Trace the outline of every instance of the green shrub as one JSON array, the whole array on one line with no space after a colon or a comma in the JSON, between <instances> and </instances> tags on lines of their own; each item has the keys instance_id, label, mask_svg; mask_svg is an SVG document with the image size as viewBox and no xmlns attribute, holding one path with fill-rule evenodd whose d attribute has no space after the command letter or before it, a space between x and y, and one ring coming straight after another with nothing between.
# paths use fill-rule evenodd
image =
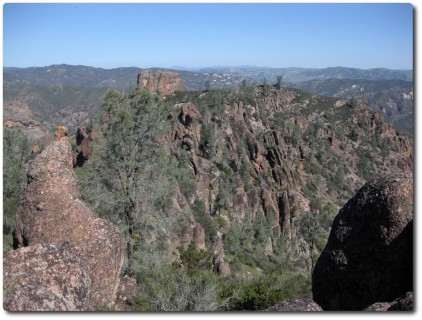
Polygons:
<instances>
[{"instance_id":1,"label":"green shrub","mask_svg":"<svg viewBox=\"0 0 422 320\"><path fill-rule=\"evenodd\" d=\"M3 252L5 253L12 250L12 231L14 223L14 216L26 189L27 182L25 166L30 157L30 142L23 132L19 129L5 127L3 133Z\"/></svg>"},{"instance_id":2,"label":"green shrub","mask_svg":"<svg viewBox=\"0 0 422 320\"><path fill-rule=\"evenodd\" d=\"M220 215L218 215L214 217L214 219L218 225L218 228L225 228L227 225L228 224L226 219L222 216Z\"/></svg>"},{"instance_id":3,"label":"green shrub","mask_svg":"<svg viewBox=\"0 0 422 320\"><path fill-rule=\"evenodd\" d=\"M202 250L197 250L194 244L190 244L186 250L180 251L180 258L182 266L183 266L191 270L199 269L210 270L212 269L212 253Z\"/></svg>"},{"instance_id":4,"label":"green shrub","mask_svg":"<svg viewBox=\"0 0 422 320\"><path fill-rule=\"evenodd\" d=\"M222 305L218 298L218 288L217 277L210 272L200 271L191 271L182 267L174 267L163 267L138 274L137 278L138 282L138 294L133 311L216 311L222 309Z\"/></svg>"},{"instance_id":5,"label":"green shrub","mask_svg":"<svg viewBox=\"0 0 422 320\"><path fill-rule=\"evenodd\" d=\"M263 310L272 306L283 300L295 298L311 298L310 281L310 276L307 277L297 272L289 272L277 270L267 275L263 275L258 279L247 282L243 282L232 279L224 281L220 286L219 295L221 301L231 297L226 308L232 311L254 311Z\"/></svg>"}]
</instances>

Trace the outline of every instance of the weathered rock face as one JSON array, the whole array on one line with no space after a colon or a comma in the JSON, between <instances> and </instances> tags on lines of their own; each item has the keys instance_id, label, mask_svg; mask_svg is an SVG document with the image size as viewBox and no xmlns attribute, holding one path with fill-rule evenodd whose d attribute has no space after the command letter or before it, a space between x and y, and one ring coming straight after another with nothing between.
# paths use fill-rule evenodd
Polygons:
<instances>
[{"instance_id":1,"label":"weathered rock face","mask_svg":"<svg viewBox=\"0 0 422 320\"><path fill-rule=\"evenodd\" d=\"M218 234L214 240L213 261L213 268L215 273L221 276L226 276L230 275L230 268L228 263L224 261L224 255L225 257L223 241L220 234Z\"/></svg>"},{"instance_id":2,"label":"weathered rock face","mask_svg":"<svg viewBox=\"0 0 422 320\"><path fill-rule=\"evenodd\" d=\"M162 96L168 96L172 94L176 91L183 91L184 89L182 80L179 74L175 72L158 70L154 75L150 70L146 70L139 73L137 82L139 87L146 87L153 93L159 94Z\"/></svg>"},{"instance_id":3,"label":"weathered rock face","mask_svg":"<svg viewBox=\"0 0 422 320\"><path fill-rule=\"evenodd\" d=\"M391 301L395 298L413 289L413 180L411 174L397 174L373 180L360 189L355 196L340 211L334 220L329 238L326 246L318 260L313 272L312 281L313 299L325 310L361 310L376 302L383 301Z\"/></svg>"},{"instance_id":4,"label":"weathered rock face","mask_svg":"<svg viewBox=\"0 0 422 320\"><path fill-rule=\"evenodd\" d=\"M276 305L265 310L263 311L294 312L308 312L323 311L319 305L313 301L309 299L297 299L295 300L289 300L283 301L280 303Z\"/></svg>"},{"instance_id":5,"label":"weathered rock face","mask_svg":"<svg viewBox=\"0 0 422 320\"><path fill-rule=\"evenodd\" d=\"M135 278L130 277L126 275L121 280L117 296L115 308L114 307L115 311L127 311L129 307L135 304L135 300L137 293L137 283Z\"/></svg>"},{"instance_id":6,"label":"weathered rock face","mask_svg":"<svg viewBox=\"0 0 422 320\"><path fill-rule=\"evenodd\" d=\"M180 239L181 244L183 249L187 249L190 244L194 244L197 251L206 250L205 239L205 233L203 228L198 222L197 223L192 215L186 222L186 225L182 231Z\"/></svg>"},{"instance_id":7,"label":"weathered rock face","mask_svg":"<svg viewBox=\"0 0 422 320\"><path fill-rule=\"evenodd\" d=\"M412 311L414 303L413 302L414 298L413 297L413 292L409 292L405 294L405 295L398 298L391 302L380 302L373 304L370 306L364 309L363 311Z\"/></svg>"},{"instance_id":8,"label":"weathered rock face","mask_svg":"<svg viewBox=\"0 0 422 320\"><path fill-rule=\"evenodd\" d=\"M274 198L275 197L267 185L266 188L262 190L262 194L261 196L263 207L264 212L267 217L269 217L270 221L272 221L272 235L273 239L279 239L280 237L281 232L279 212L277 202Z\"/></svg>"},{"instance_id":9,"label":"weathered rock face","mask_svg":"<svg viewBox=\"0 0 422 320\"><path fill-rule=\"evenodd\" d=\"M30 246L41 243L50 243L67 241L80 248L81 253L87 262L88 273L92 281L92 299L94 308L112 304L115 300L117 288L119 284L119 277L124 261L124 248L121 234L111 223L98 217L94 211L81 200L76 177L72 169L73 163L73 155L67 136L61 140L52 142L30 165L28 171L28 187L24 198L16 213L14 234L15 247Z\"/></svg>"},{"instance_id":10,"label":"weathered rock face","mask_svg":"<svg viewBox=\"0 0 422 320\"><path fill-rule=\"evenodd\" d=\"M38 244L9 252L4 258L3 265L3 286L4 293L3 306L6 311L83 311L92 310L91 299L91 279L88 272L88 266L79 249L68 242L47 244Z\"/></svg>"},{"instance_id":11,"label":"weathered rock face","mask_svg":"<svg viewBox=\"0 0 422 320\"><path fill-rule=\"evenodd\" d=\"M94 146L95 142L99 141L103 136L103 132L102 132L100 127L90 128L90 119L88 119L85 121L78 127L76 135L76 143L77 145L74 156L74 166L80 167L93 155L94 151Z\"/></svg>"}]
</instances>

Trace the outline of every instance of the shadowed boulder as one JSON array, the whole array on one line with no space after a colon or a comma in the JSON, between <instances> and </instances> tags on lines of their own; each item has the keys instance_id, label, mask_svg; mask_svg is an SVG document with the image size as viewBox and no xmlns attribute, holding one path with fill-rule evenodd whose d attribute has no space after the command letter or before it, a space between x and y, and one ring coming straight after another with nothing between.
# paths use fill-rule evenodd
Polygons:
<instances>
[{"instance_id":1,"label":"shadowed boulder","mask_svg":"<svg viewBox=\"0 0 422 320\"><path fill-rule=\"evenodd\" d=\"M413 290L413 184L412 173L387 176L373 180L360 189L357 193L340 211L333 222L330 235L327 244L318 260L313 272L312 281L313 299L325 310L361 310L376 302L393 300L399 296Z\"/></svg>"},{"instance_id":2,"label":"shadowed boulder","mask_svg":"<svg viewBox=\"0 0 422 320\"><path fill-rule=\"evenodd\" d=\"M405 295L400 297L391 302L382 302L376 303L364 309L363 311L411 311L413 310L414 302L413 292L409 292Z\"/></svg>"}]
</instances>

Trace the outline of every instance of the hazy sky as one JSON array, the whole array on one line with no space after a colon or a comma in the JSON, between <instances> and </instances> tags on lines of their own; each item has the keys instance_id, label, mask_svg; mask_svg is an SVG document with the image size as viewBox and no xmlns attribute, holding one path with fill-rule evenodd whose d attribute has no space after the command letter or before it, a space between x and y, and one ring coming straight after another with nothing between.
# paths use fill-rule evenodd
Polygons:
<instances>
[{"instance_id":1,"label":"hazy sky","mask_svg":"<svg viewBox=\"0 0 422 320\"><path fill-rule=\"evenodd\" d=\"M317 68L337 66L364 68L385 67L395 69L411 69L413 65L413 7L409 4L273 4L5 4L3 8L3 66L27 67L32 66L44 66L61 63L110 68L122 66L153 67L171 67L175 66L198 67L224 65L249 65L279 67L313 67Z\"/></svg>"}]
</instances>

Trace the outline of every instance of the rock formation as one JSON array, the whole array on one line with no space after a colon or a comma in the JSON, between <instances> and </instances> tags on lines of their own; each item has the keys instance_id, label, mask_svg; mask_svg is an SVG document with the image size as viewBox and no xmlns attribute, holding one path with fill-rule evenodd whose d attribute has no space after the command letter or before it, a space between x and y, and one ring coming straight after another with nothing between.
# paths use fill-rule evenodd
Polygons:
<instances>
[{"instance_id":1,"label":"rock formation","mask_svg":"<svg viewBox=\"0 0 422 320\"><path fill-rule=\"evenodd\" d=\"M221 276L226 276L230 275L230 268L228 263L224 261L224 255L225 257L223 241L220 233L218 233L214 240L213 261L213 268L215 273Z\"/></svg>"},{"instance_id":2,"label":"rock formation","mask_svg":"<svg viewBox=\"0 0 422 320\"><path fill-rule=\"evenodd\" d=\"M405 294L405 295L398 298L391 302L378 302L364 309L363 311L413 311L413 307L414 303L413 292L409 292Z\"/></svg>"},{"instance_id":3,"label":"rock formation","mask_svg":"<svg viewBox=\"0 0 422 320\"><path fill-rule=\"evenodd\" d=\"M407 174L398 174L376 179L366 184L357 193L340 211L333 222L330 235L326 246L316 264L312 277L312 288L314 300L325 310L361 310L376 302L385 301L391 301L401 295L413 290L413 184L412 173Z\"/></svg>"},{"instance_id":4,"label":"rock formation","mask_svg":"<svg viewBox=\"0 0 422 320\"><path fill-rule=\"evenodd\" d=\"M118 291L117 296L116 302L114 310L117 311L127 311L129 307L134 305L135 304L135 300L137 293L137 284L136 279L125 275L121 280L120 286Z\"/></svg>"},{"instance_id":5,"label":"rock formation","mask_svg":"<svg viewBox=\"0 0 422 320\"><path fill-rule=\"evenodd\" d=\"M56 140L61 140L68 136L68 129L65 127L60 125L56 127L55 134Z\"/></svg>"},{"instance_id":6,"label":"rock formation","mask_svg":"<svg viewBox=\"0 0 422 320\"><path fill-rule=\"evenodd\" d=\"M158 94L164 97L171 95L176 91L183 91L184 89L182 80L179 74L175 72L169 71L158 70L154 75L151 70L146 70L139 73L137 82L139 87L146 87L153 93Z\"/></svg>"},{"instance_id":7,"label":"rock formation","mask_svg":"<svg viewBox=\"0 0 422 320\"><path fill-rule=\"evenodd\" d=\"M85 311L92 310L91 297L91 280L88 270L88 264L78 248L66 242L46 244L37 244L12 251L4 256L3 267L3 308L8 311Z\"/></svg>"},{"instance_id":8,"label":"rock formation","mask_svg":"<svg viewBox=\"0 0 422 320\"><path fill-rule=\"evenodd\" d=\"M73 156L70 144L66 136L61 139L53 142L29 165L28 174L28 187L24 198L16 213L14 234L15 247L22 247L66 241L79 248L82 256L87 261L87 270L92 282L91 287L92 304L94 309L114 303L119 283L120 274L124 261L124 248L121 234L110 222L99 218L93 210L80 199L80 193L76 177L72 169L73 165Z\"/></svg>"},{"instance_id":9,"label":"rock formation","mask_svg":"<svg viewBox=\"0 0 422 320\"><path fill-rule=\"evenodd\" d=\"M203 227L197 222L195 220L193 216L190 216L186 223L185 227L182 231L180 239L181 245L185 251L190 244L194 244L196 250L200 251L201 250L206 250L205 239L205 233Z\"/></svg>"},{"instance_id":10,"label":"rock formation","mask_svg":"<svg viewBox=\"0 0 422 320\"><path fill-rule=\"evenodd\" d=\"M262 190L261 200L262 198L263 209L265 214L272 223L272 238L276 240L280 238L281 230L280 224L280 220L278 206L277 201L273 198L275 197L267 185L265 189L264 187Z\"/></svg>"},{"instance_id":11,"label":"rock formation","mask_svg":"<svg viewBox=\"0 0 422 320\"><path fill-rule=\"evenodd\" d=\"M294 300L286 300L276 305L265 310L263 311L291 312L308 312L323 311L319 305L313 301L309 299L296 299Z\"/></svg>"},{"instance_id":12,"label":"rock formation","mask_svg":"<svg viewBox=\"0 0 422 320\"><path fill-rule=\"evenodd\" d=\"M100 127L91 128L90 124L91 120L87 119L78 127L76 135L76 143L77 145L74 156L74 166L80 167L93 155L94 151L94 146L95 142L99 141L103 137L103 133Z\"/></svg>"},{"instance_id":13,"label":"rock formation","mask_svg":"<svg viewBox=\"0 0 422 320\"><path fill-rule=\"evenodd\" d=\"M289 192L285 191L280 199L280 203L279 207L281 208L281 217L282 229L284 237L288 242L290 241L292 236L291 231L291 218L289 201L288 197L288 193Z\"/></svg>"}]
</instances>

